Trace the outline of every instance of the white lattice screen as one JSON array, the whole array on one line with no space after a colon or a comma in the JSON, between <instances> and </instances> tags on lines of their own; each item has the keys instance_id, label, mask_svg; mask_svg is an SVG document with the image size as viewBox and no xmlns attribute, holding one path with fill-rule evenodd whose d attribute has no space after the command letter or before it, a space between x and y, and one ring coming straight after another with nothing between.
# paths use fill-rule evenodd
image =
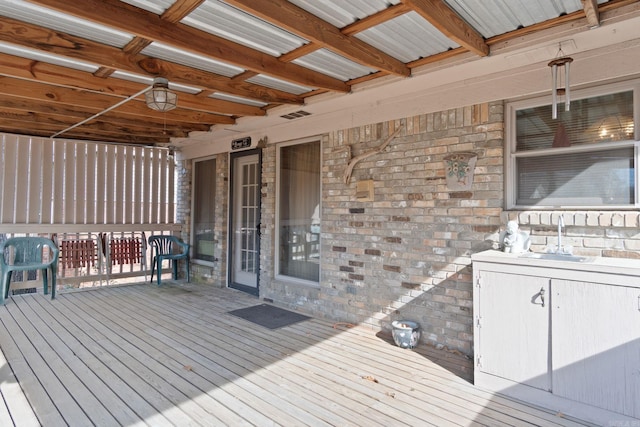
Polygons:
<instances>
[{"instance_id":1,"label":"white lattice screen","mask_svg":"<svg viewBox=\"0 0 640 427\"><path fill-rule=\"evenodd\" d=\"M0 224L35 224L97 225L140 224L172 224L175 219L174 184L174 162L165 149L62 140L3 134L0 137Z\"/></svg>"}]
</instances>

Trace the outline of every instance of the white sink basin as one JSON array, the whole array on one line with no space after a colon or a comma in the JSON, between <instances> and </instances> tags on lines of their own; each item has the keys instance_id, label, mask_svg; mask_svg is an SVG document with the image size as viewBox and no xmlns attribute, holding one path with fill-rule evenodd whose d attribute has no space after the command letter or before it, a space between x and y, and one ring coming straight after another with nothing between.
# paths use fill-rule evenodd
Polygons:
<instances>
[{"instance_id":1,"label":"white sink basin","mask_svg":"<svg viewBox=\"0 0 640 427\"><path fill-rule=\"evenodd\" d=\"M591 259L589 257L579 256L569 254L555 253L539 253L527 252L519 256L522 258L526 258L548 260L560 261L579 262L587 262Z\"/></svg>"}]
</instances>

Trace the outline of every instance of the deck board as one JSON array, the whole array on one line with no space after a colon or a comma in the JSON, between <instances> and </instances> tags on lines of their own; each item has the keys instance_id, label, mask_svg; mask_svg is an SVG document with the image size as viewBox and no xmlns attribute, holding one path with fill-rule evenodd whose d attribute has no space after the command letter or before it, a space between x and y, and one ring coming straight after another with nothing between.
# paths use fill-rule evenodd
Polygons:
<instances>
[{"instance_id":1,"label":"deck board","mask_svg":"<svg viewBox=\"0 0 640 427\"><path fill-rule=\"evenodd\" d=\"M35 425L168 426L254 425L259 426L400 426L404 425L465 426L485 425L490 426L577 426L583 424L477 388L468 381L468 362L461 356L421 346L414 351L397 348L388 338L361 327L337 328L333 322L315 318L276 330L267 329L230 315L229 311L258 304L260 300L237 291L192 284L179 284L169 281L164 286L135 285L62 293L53 301L39 294L11 297L0 310L0 374L0 425L31 426Z\"/></svg>"}]
</instances>

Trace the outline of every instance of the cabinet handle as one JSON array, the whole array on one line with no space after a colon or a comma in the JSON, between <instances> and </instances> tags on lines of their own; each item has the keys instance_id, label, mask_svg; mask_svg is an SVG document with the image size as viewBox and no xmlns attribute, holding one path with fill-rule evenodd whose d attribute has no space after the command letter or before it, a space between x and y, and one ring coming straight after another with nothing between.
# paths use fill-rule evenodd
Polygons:
<instances>
[{"instance_id":1,"label":"cabinet handle","mask_svg":"<svg viewBox=\"0 0 640 427\"><path fill-rule=\"evenodd\" d=\"M539 293L541 301L541 306L544 307L545 305L545 301L544 297L545 293L545 290L542 286Z\"/></svg>"}]
</instances>

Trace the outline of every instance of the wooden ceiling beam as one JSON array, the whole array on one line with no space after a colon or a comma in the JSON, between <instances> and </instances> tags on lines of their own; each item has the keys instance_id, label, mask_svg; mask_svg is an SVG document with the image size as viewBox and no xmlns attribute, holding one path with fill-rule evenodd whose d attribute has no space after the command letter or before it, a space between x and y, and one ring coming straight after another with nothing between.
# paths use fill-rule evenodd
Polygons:
<instances>
[{"instance_id":1,"label":"wooden ceiling beam","mask_svg":"<svg viewBox=\"0 0 640 427\"><path fill-rule=\"evenodd\" d=\"M4 76L0 76L0 93L13 96L51 102L90 109L94 109L98 112L110 107L120 100L100 94L63 87L50 85L26 80L18 80ZM117 112L146 117L150 116L162 119L168 116L172 116L176 119L190 117L189 110L180 108L175 109L168 113L162 113L149 109L142 100L133 100L117 108ZM219 115L208 113L205 123L220 123L229 124L235 122L233 118L225 115Z\"/></svg>"},{"instance_id":2,"label":"wooden ceiling beam","mask_svg":"<svg viewBox=\"0 0 640 427\"><path fill-rule=\"evenodd\" d=\"M165 130L173 136L183 136L189 132L196 130L201 131L203 127L208 131L209 126L195 125L193 128L182 124L172 123L158 123L146 121L142 118L136 119L123 120L116 116L106 114L97 118L96 120L83 125L90 129L102 130L119 129L127 129L131 132L137 134L144 134L151 135L163 133ZM52 112L27 109L20 107L14 108L10 105L3 105L0 108L0 117L7 119L14 118L12 119L27 122L32 120L41 123L56 125L64 128L74 125L90 115L86 115L82 117L63 115L56 111Z\"/></svg>"},{"instance_id":3,"label":"wooden ceiling beam","mask_svg":"<svg viewBox=\"0 0 640 427\"><path fill-rule=\"evenodd\" d=\"M405 4L399 3L395 5L392 5L381 11L358 20L344 27L340 30L342 34L351 36L375 26L383 23L410 12L412 9Z\"/></svg>"},{"instance_id":4,"label":"wooden ceiling beam","mask_svg":"<svg viewBox=\"0 0 640 427\"><path fill-rule=\"evenodd\" d=\"M186 25L164 21L158 15L130 5L119 0L84 0L80 2L70 2L66 0L28 0L33 3L84 19L121 30L149 40L156 41L197 54L215 58L226 63L307 86L324 88L340 92L349 92L349 86L340 80L292 63L283 63L275 57L220 37L207 33Z\"/></svg>"},{"instance_id":5,"label":"wooden ceiling beam","mask_svg":"<svg viewBox=\"0 0 640 427\"><path fill-rule=\"evenodd\" d=\"M285 62L290 62L301 57L313 52L322 48L322 45L318 44L314 42L311 42L297 48L278 57L279 60Z\"/></svg>"},{"instance_id":6,"label":"wooden ceiling beam","mask_svg":"<svg viewBox=\"0 0 640 427\"><path fill-rule=\"evenodd\" d=\"M266 103L289 104L301 105L304 101L301 96L241 81L235 81L228 77L157 59L142 55L129 55L116 48L74 36L4 17L0 17L0 40L21 46L95 64L101 66L138 74L164 77L173 82L210 90L217 91L252 99L257 99Z\"/></svg>"},{"instance_id":7,"label":"wooden ceiling beam","mask_svg":"<svg viewBox=\"0 0 640 427\"><path fill-rule=\"evenodd\" d=\"M162 20L172 23L177 23L181 21L184 17L188 15L201 5L206 0L177 0L163 12L161 16Z\"/></svg>"},{"instance_id":8,"label":"wooden ceiling beam","mask_svg":"<svg viewBox=\"0 0 640 427\"><path fill-rule=\"evenodd\" d=\"M403 3L419 14L447 37L456 42L470 51L480 56L487 56L489 53L489 46L485 41L481 34L476 31L472 26L467 23L452 9L442 0L402 0Z\"/></svg>"},{"instance_id":9,"label":"wooden ceiling beam","mask_svg":"<svg viewBox=\"0 0 640 427\"><path fill-rule=\"evenodd\" d=\"M69 131L64 137L58 137L57 139L88 141L92 141L98 143L112 143L128 145L137 145L154 146L158 144L170 144L171 138L138 138L134 135L121 135L108 138L96 136L95 134ZM51 130L41 130L33 129L26 132L24 128L16 127L14 123L6 124L0 121L0 129L5 133L32 136L46 138L50 138L51 134Z\"/></svg>"},{"instance_id":10,"label":"wooden ceiling beam","mask_svg":"<svg viewBox=\"0 0 640 427\"><path fill-rule=\"evenodd\" d=\"M600 26L600 20L597 0L581 0L586 18L589 26L592 27L596 27Z\"/></svg>"},{"instance_id":11,"label":"wooden ceiling beam","mask_svg":"<svg viewBox=\"0 0 640 427\"><path fill-rule=\"evenodd\" d=\"M66 132L59 139L88 139L100 141L110 141L128 143L165 143L170 141L170 136L161 134L162 133L152 136L141 136L131 132L111 132L76 128ZM0 117L0 128L4 132L10 133L25 134L25 129L28 129L28 134L39 136L48 137L63 129L63 127L48 123L36 122L32 121L24 122L17 120Z\"/></svg>"},{"instance_id":12,"label":"wooden ceiling beam","mask_svg":"<svg viewBox=\"0 0 640 427\"><path fill-rule=\"evenodd\" d=\"M105 86L105 80L91 74L54 65L40 63L23 58L8 59L12 56L0 54L0 74L12 75L38 82L71 87L75 90L81 90L85 91L88 89L98 91ZM261 116L266 114L263 109L249 105L206 97L201 97L191 94L180 92L178 96L179 107L226 115ZM117 95L122 98L127 97L142 90L145 86L137 83L119 80L108 95ZM37 69L46 69L51 72L39 72L34 79ZM106 101L112 105L122 99ZM28 65L29 68L20 68Z\"/></svg>"},{"instance_id":13,"label":"wooden ceiling beam","mask_svg":"<svg viewBox=\"0 0 640 427\"><path fill-rule=\"evenodd\" d=\"M200 5L205 0L178 0L161 15L161 19L171 22L179 22L183 17L187 15ZM136 37L123 48L124 53L134 54L138 54L146 47L151 44L151 41L140 37ZM102 67L94 74L100 77L107 77L117 70L106 67Z\"/></svg>"},{"instance_id":14,"label":"wooden ceiling beam","mask_svg":"<svg viewBox=\"0 0 640 427\"><path fill-rule=\"evenodd\" d=\"M0 94L0 111L20 111L38 113L49 115L57 115L70 118L77 122L79 122L95 114L97 110L78 107L73 107L48 101L42 101ZM141 124L152 127L162 127L166 125L169 128L173 128L191 131L206 131L211 127L203 121L177 121L170 115L165 118L160 118L149 116L144 117L119 113L115 109L101 116L101 119L120 125Z\"/></svg>"},{"instance_id":15,"label":"wooden ceiling beam","mask_svg":"<svg viewBox=\"0 0 640 427\"><path fill-rule=\"evenodd\" d=\"M252 0L226 0L226 2L311 41L318 45L363 65L388 72L395 75L410 76L410 70L403 62L358 39L344 34L334 26L290 2L285 0L258 1Z\"/></svg>"}]
</instances>

